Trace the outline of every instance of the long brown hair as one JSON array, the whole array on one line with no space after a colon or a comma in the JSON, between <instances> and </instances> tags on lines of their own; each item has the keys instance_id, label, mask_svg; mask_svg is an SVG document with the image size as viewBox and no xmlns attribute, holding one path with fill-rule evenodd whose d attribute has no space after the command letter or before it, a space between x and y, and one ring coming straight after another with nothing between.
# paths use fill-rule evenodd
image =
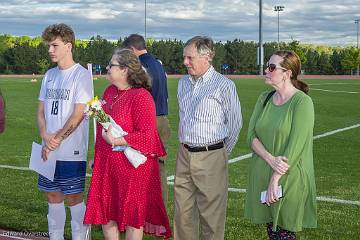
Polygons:
<instances>
[{"instance_id":1,"label":"long brown hair","mask_svg":"<svg viewBox=\"0 0 360 240\"><path fill-rule=\"evenodd\" d=\"M148 90L149 91L151 91L150 77L149 76L145 71L142 66L138 58L131 50L127 49L116 49L113 56L116 61L117 61L121 68L127 67L128 69L128 78L127 80L130 86L134 88L144 88Z\"/></svg>"},{"instance_id":2,"label":"long brown hair","mask_svg":"<svg viewBox=\"0 0 360 240\"><path fill-rule=\"evenodd\" d=\"M280 64L280 66L284 67L286 69L291 70L292 73L290 78L292 83L294 87L302 91L308 95L309 89L308 85L305 82L298 80L298 76L301 72L301 61L299 57L295 52L288 50L279 50L274 53L274 55L277 55L283 58L283 60Z\"/></svg>"}]
</instances>

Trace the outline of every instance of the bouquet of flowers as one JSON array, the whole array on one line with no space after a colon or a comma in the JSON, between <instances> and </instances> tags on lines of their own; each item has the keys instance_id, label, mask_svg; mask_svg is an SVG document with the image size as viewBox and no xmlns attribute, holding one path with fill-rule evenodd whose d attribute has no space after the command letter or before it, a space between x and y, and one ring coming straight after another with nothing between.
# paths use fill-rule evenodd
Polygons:
<instances>
[{"instance_id":1,"label":"bouquet of flowers","mask_svg":"<svg viewBox=\"0 0 360 240\"><path fill-rule=\"evenodd\" d=\"M129 134L121 128L112 118L112 117L106 114L103 109L101 105L106 104L96 96L86 104L85 115L87 118L92 117L103 126L103 129L107 130L111 124L112 128L110 133L116 138L122 137ZM141 164L146 161L146 157L138 151L130 147L124 146L114 146L112 151L124 151L125 156L126 156L132 165L136 168Z\"/></svg>"}]
</instances>

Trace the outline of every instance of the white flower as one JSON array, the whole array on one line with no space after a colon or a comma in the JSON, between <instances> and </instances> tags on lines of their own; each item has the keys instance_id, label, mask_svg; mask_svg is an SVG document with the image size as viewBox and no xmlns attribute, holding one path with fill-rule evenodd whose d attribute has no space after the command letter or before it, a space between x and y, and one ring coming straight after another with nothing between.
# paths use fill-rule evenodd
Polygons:
<instances>
[{"instance_id":1,"label":"white flower","mask_svg":"<svg viewBox=\"0 0 360 240\"><path fill-rule=\"evenodd\" d=\"M98 111L102 109L101 104L101 102L99 101L95 101L91 103L91 108L92 108Z\"/></svg>"}]
</instances>

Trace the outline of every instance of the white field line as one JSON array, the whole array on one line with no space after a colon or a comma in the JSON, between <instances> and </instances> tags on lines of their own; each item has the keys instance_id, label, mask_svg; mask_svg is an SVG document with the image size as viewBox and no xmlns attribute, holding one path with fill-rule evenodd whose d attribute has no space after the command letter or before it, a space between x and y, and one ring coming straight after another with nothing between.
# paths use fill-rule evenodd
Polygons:
<instances>
[{"instance_id":1,"label":"white field line","mask_svg":"<svg viewBox=\"0 0 360 240\"><path fill-rule=\"evenodd\" d=\"M315 198L319 201L328 202L344 204L351 205L355 205L360 206L360 201L348 200L339 199L332 197L330 197L320 196ZM246 189L236 188L228 188L229 193L230 192L241 193L246 193ZM170 181L168 181L168 185L174 185L174 182Z\"/></svg>"},{"instance_id":2,"label":"white field line","mask_svg":"<svg viewBox=\"0 0 360 240\"><path fill-rule=\"evenodd\" d=\"M339 199L331 197L320 196L316 198L319 201L330 202L343 204L360 206L360 201L356 201ZM326 133L314 136L314 140L324 137L328 136L344 131L360 127L360 124L355 124L355 125L348 127L331 131L327 132ZM229 160L229 164L246 159L251 157L253 155L250 153L245 155ZM247 189L235 188L228 188L229 193L230 192L234 192L245 193ZM174 185L174 175L167 177L168 183L168 185Z\"/></svg>"},{"instance_id":3,"label":"white field line","mask_svg":"<svg viewBox=\"0 0 360 240\"><path fill-rule=\"evenodd\" d=\"M355 94L359 94L360 92L352 92L346 91L330 90L322 89L314 88L310 88L310 92L311 90L320 91L328 92L337 93L344 93Z\"/></svg>"},{"instance_id":4,"label":"white field line","mask_svg":"<svg viewBox=\"0 0 360 240\"><path fill-rule=\"evenodd\" d=\"M229 160L228 163L231 164L242 160L247 159L252 157L252 153L248 153L248 154L237 157Z\"/></svg>"},{"instance_id":5,"label":"white field line","mask_svg":"<svg viewBox=\"0 0 360 240\"><path fill-rule=\"evenodd\" d=\"M360 206L360 201L348 200L339 199L332 197L331 197L320 196L316 197L317 201L328 202L344 204L351 205L356 205ZM236 192L245 193L246 191L246 189L230 188L229 187L229 191L232 192Z\"/></svg>"},{"instance_id":6,"label":"white field line","mask_svg":"<svg viewBox=\"0 0 360 240\"><path fill-rule=\"evenodd\" d=\"M21 167L6 165L0 165L0 168L11 169L18 170L27 171L32 170L27 167Z\"/></svg>"},{"instance_id":7,"label":"white field line","mask_svg":"<svg viewBox=\"0 0 360 240\"><path fill-rule=\"evenodd\" d=\"M315 140L324 137L328 136L341 132L356 128L360 127L360 124L356 124L345 128L338 129L331 131L318 135L314 136L313 139ZM229 160L229 164L237 162L251 157L252 155L252 153L248 153L250 154L243 155L233 159Z\"/></svg>"},{"instance_id":8,"label":"white field line","mask_svg":"<svg viewBox=\"0 0 360 240\"><path fill-rule=\"evenodd\" d=\"M228 160L228 164L230 164L246 159L251 158L252 154L253 153L249 153L244 155ZM173 181L174 179L174 175L169 176L167 177L167 181Z\"/></svg>"},{"instance_id":9,"label":"white field line","mask_svg":"<svg viewBox=\"0 0 360 240\"><path fill-rule=\"evenodd\" d=\"M234 188L228 188L229 193L230 192L233 192L246 193L246 189Z\"/></svg>"},{"instance_id":10,"label":"white field line","mask_svg":"<svg viewBox=\"0 0 360 240\"><path fill-rule=\"evenodd\" d=\"M328 197L320 196L316 198L319 202L320 201L336 203L346 204L351 205L355 205L360 206L360 201L345 200L333 198L334 197Z\"/></svg>"},{"instance_id":11,"label":"white field line","mask_svg":"<svg viewBox=\"0 0 360 240\"><path fill-rule=\"evenodd\" d=\"M324 133L313 137L314 140L324 137L335 134L341 132L356 128L360 127L360 124L356 124L345 128L335 130Z\"/></svg>"},{"instance_id":12,"label":"white field line","mask_svg":"<svg viewBox=\"0 0 360 240\"><path fill-rule=\"evenodd\" d=\"M332 197L319 196L315 198L319 201L328 202L329 202L345 204L352 205L356 205L360 206L360 201L348 200L339 199ZM229 192L235 192L246 193L246 189L236 188L228 188Z\"/></svg>"},{"instance_id":13,"label":"white field line","mask_svg":"<svg viewBox=\"0 0 360 240\"><path fill-rule=\"evenodd\" d=\"M21 167L6 165L0 165L0 168L11 169L16 170L29 171L33 171L27 167ZM86 177L90 177L93 175L89 174L86 174Z\"/></svg>"},{"instance_id":14,"label":"white field line","mask_svg":"<svg viewBox=\"0 0 360 240\"><path fill-rule=\"evenodd\" d=\"M315 136L314 137L313 139L315 140L320 138L332 135L340 132L345 131L356 128L360 127L360 124L356 124L345 128L338 129L331 131ZM250 158L252 155L252 153L248 153L248 154L237 157L229 160L228 163L230 164L246 159ZM0 168L12 169L17 170L29 171L30 169L27 167L21 167L6 165L0 165ZM174 179L174 175L170 176L168 176L167 179L169 181L173 181ZM91 177L91 174L86 174L87 177Z\"/></svg>"}]
</instances>

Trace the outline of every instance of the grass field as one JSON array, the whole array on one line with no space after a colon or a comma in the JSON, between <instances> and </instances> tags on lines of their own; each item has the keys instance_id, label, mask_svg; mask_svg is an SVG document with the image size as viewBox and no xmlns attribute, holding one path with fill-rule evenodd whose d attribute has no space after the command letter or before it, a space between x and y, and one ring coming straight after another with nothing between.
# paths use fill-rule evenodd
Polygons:
<instances>
[{"instance_id":1,"label":"grass field","mask_svg":"<svg viewBox=\"0 0 360 240\"><path fill-rule=\"evenodd\" d=\"M317 190L318 195L322 200L318 200L318 228L304 231L299 234L300 239L359 239L360 231L360 95L360 80L307 80L313 89L310 94L314 102L316 115L314 136L320 135L314 141L314 155ZM7 166L27 167L32 141L40 141L35 121L36 115L37 99L41 81L32 84L27 78L1 78L0 87L6 99L7 113L7 124L6 132L0 136L0 228L22 231L45 232L47 228L46 216L47 212L47 204L43 194L37 190L37 175L33 172L22 169L12 169ZM255 225L243 219L245 193L241 190L246 188L247 169L248 159L229 164L229 187L233 188L229 194L226 228L226 239L232 240L243 239L266 239L265 226ZM258 96L266 87L261 80L251 79L235 79L242 107L244 125L237 144L231 155L231 159L248 154L251 150L244 144L249 120L253 107ZM175 174L175 159L178 143L177 139L178 109L176 97L177 79L170 79L168 83L169 95L169 115L172 131L172 136L168 146L168 155L167 168L169 177ZM107 83L104 79L94 81L96 95L101 95ZM173 192L170 186L167 208L171 220L173 213ZM102 239L101 229L96 226L93 230L93 239ZM70 239L70 217L68 217L66 227L66 237ZM331 134L331 131L345 128L350 126L354 128ZM93 157L93 147L89 148L89 158ZM329 198L336 202L323 201ZM91 178L87 178L87 188ZM321 135L328 132L331 135Z\"/></svg>"}]
</instances>

